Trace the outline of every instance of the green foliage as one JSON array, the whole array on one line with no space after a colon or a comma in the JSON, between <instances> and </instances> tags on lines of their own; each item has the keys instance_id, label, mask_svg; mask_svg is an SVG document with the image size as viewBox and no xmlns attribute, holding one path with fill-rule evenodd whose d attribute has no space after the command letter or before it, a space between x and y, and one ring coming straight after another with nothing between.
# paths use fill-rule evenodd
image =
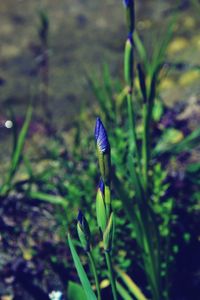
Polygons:
<instances>
[{"instance_id":1,"label":"green foliage","mask_svg":"<svg viewBox=\"0 0 200 300\"><path fill-rule=\"evenodd\" d=\"M93 291L89 281L87 275L84 270L80 261L79 257L73 244L71 239L70 234L68 234L68 238L69 246L71 251L75 266L77 271L82 285L88 300L93 300L97 299Z\"/></svg>"},{"instance_id":2,"label":"green foliage","mask_svg":"<svg viewBox=\"0 0 200 300\"><path fill-rule=\"evenodd\" d=\"M13 151L12 156L10 162L10 167L6 175L6 176L5 180L0 189L0 195L3 196L7 195L9 192L13 187L13 179L18 169L21 162L22 154L24 147L25 142L32 116L32 107L30 106L27 111L25 120L21 129L18 135L16 136L15 137L16 132L14 131L13 130L14 136Z\"/></svg>"},{"instance_id":3,"label":"green foliage","mask_svg":"<svg viewBox=\"0 0 200 300\"><path fill-rule=\"evenodd\" d=\"M70 300L75 300L73 299L80 300L87 300L87 298L83 289L82 286L74 282L70 281L69 280L67 291L67 298Z\"/></svg>"},{"instance_id":4,"label":"green foliage","mask_svg":"<svg viewBox=\"0 0 200 300\"><path fill-rule=\"evenodd\" d=\"M127 274L122 271L118 269L117 268L117 273L118 271L119 276L130 292L137 300L147 300L147 299L144 295L140 289L136 284Z\"/></svg>"}]
</instances>

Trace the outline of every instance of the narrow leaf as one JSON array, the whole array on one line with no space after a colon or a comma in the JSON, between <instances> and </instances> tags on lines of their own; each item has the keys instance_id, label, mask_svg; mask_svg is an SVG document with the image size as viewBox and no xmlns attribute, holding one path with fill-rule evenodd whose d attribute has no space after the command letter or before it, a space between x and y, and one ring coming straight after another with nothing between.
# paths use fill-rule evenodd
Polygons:
<instances>
[{"instance_id":1,"label":"narrow leaf","mask_svg":"<svg viewBox=\"0 0 200 300\"><path fill-rule=\"evenodd\" d=\"M126 285L130 292L135 296L137 300L147 300L147 299L140 289L136 284L126 273L121 270L117 268L117 272L118 274Z\"/></svg>"},{"instance_id":2,"label":"narrow leaf","mask_svg":"<svg viewBox=\"0 0 200 300\"><path fill-rule=\"evenodd\" d=\"M81 285L71 281L70 280L68 284L67 295L67 299L70 300L87 300L85 293Z\"/></svg>"},{"instance_id":3,"label":"narrow leaf","mask_svg":"<svg viewBox=\"0 0 200 300\"><path fill-rule=\"evenodd\" d=\"M12 172L16 172L15 171L18 165L22 152L24 146L25 140L28 130L31 119L32 113L32 107L29 107L28 112L27 110L26 118L24 122L23 126L19 134L18 140L17 141L16 148L13 155L12 160Z\"/></svg>"},{"instance_id":4,"label":"narrow leaf","mask_svg":"<svg viewBox=\"0 0 200 300\"><path fill-rule=\"evenodd\" d=\"M29 197L33 199L41 200L42 201L52 203L50 204L60 205L64 207L66 207L67 203L67 200L66 200L60 196L56 195L51 195L46 193L40 192L35 191L35 192L30 191L28 194Z\"/></svg>"},{"instance_id":5,"label":"narrow leaf","mask_svg":"<svg viewBox=\"0 0 200 300\"><path fill-rule=\"evenodd\" d=\"M79 257L73 244L69 233L68 235L68 239L69 245L73 259L78 275L84 290L87 297L87 300L97 300L97 299L93 291L90 283L86 273L83 267Z\"/></svg>"},{"instance_id":6,"label":"narrow leaf","mask_svg":"<svg viewBox=\"0 0 200 300\"><path fill-rule=\"evenodd\" d=\"M125 288L118 282L116 282L117 290L122 298L122 299L127 300L133 300L133 299L129 294Z\"/></svg>"}]
</instances>

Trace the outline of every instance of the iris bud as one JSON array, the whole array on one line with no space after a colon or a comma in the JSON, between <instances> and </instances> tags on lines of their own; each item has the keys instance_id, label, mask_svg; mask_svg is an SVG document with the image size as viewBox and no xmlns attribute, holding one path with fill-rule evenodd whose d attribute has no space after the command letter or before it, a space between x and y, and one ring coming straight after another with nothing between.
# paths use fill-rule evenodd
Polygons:
<instances>
[{"instance_id":1,"label":"iris bud","mask_svg":"<svg viewBox=\"0 0 200 300\"><path fill-rule=\"evenodd\" d=\"M133 80L133 41L132 36L129 36L126 41L124 55L124 74L125 80L130 89L131 90L132 90Z\"/></svg>"},{"instance_id":2,"label":"iris bud","mask_svg":"<svg viewBox=\"0 0 200 300\"><path fill-rule=\"evenodd\" d=\"M99 162L99 166L101 175L104 182L109 185L110 184L111 170L110 150L110 145L108 139L106 130L100 118L98 117L96 120L95 130L94 132L97 148L97 153Z\"/></svg>"},{"instance_id":3,"label":"iris bud","mask_svg":"<svg viewBox=\"0 0 200 300\"><path fill-rule=\"evenodd\" d=\"M90 249L90 231L88 223L86 219L81 211L81 209L78 214L77 221L77 231L81 244L85 251L89 251Z\"/></svg>"},{"instance_id":4,"label":"iris bud","mask_svg":"<svg viewBox=\"0 0 200 300\"><path fill-rule=\"evenodd\" d=\"M134 16L135 15L134 10L134 0L124 0L124 4L126 8L126 12L127 24L129 32L130 33L132 34L134 30L135 23Z\"/></svg>"},{"instance_id":5,"label":"iris bud","mask_svg":"<svg viewBox=\"0 0 200 300\"><path fill-rule=\"evenodd\" d=\"M107 222L106 205L105 205L104 184L102 180L101 180L99 184L99 187L97 192L96 201L96 206L97 222L98 226L100 229L102 233L103 233L106 228Z\"/></svg>"}]
</instances>

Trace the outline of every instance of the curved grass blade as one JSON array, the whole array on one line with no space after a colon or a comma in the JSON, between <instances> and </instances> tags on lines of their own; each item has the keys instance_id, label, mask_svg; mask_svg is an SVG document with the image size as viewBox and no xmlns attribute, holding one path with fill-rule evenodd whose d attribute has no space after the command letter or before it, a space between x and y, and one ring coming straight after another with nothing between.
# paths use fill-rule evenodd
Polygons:
<instances>
[{"instance_id":1,"label":"curved grass blade","mask_svg":"<svg viewBox=\"0 0 200 300\"><path fill-rule=\"evenodd\" d=\"M80 279L82 285L84 290L87 297L87 300L97 300L95 293L93 291L90 283L86 273L83 267L79 257L73 244L69 233L68 236L68 241L71 252L76 269Z\"/></svg>"},{"instance_id":2,"label":"curved grass blade","mask_svg":"<svg viewBox=\"0 0 200 300\"><path fill-rule=\"evenodd\" d=\"M148 300L137 285L136 284L126 273L121 270L117 268L118 275L120 276L124 283L137 300Z\"/></svg>"},{"instance_id":3,"label":"curved grass blade","mask_svg":"<svg viewBox=\"0 0 200 300\"><path fill-rule=\"evenodd\" d=\"M63 197L56 195L52 195L45 193L37 191L31 191L26 194L30 197L30 198L35 199L42 201L52 203L50 204L60 205L64 207L68 206L67 205L67 199L66 201Z\"/></svg>"},{"instance_id":4,"label":"curved grass blade","mask_svg":"<svg viewBox=\"0 0 200 300\"><path fill-rule=\"evenodd\" d=\"M132 296L130 296L126 289L118 282L116 282L116 285L118 293L119 293L123 300L133 300Z\"/></svg>"},{"instance_id":5,"label":"curved grass blade","mask_svg":"<svg viewBox=\"0 0 200 300\"><path fill-rule=\"evenodd\" d=\"M138 34L136 30L135 30L133 35L134 43L136 49L138 53L142 63L144 63L146 70L148 66L147 52L143 43Z\"/></svg>"},{"instance_id":6,"label":"curved grass blade","mask_svg":"<svg viewBox=\"0 0 200 300\"><path fill-rule=\"evenodd\" d=\"M32 114L33 109L31 105L28 109L24 123L22 128L19 134L19 136L17 140L16 147L16 148L13 155L12 160L12 173L14 173L17 168L17 167L19 163L22 152L24 145L25 141L29 126L31 120Z\"/></svg>"},{"instance_id":7,"label":"curved grass blade","mask_svg":"<svg viewBox=\"0 0 200 300\"><path fill-rule=\"evenodd\" d=\"M81 285L71 281L69 281L68 285L67 294L68 300L87 300L85 293Z\"/></svg>"}]
</instances>

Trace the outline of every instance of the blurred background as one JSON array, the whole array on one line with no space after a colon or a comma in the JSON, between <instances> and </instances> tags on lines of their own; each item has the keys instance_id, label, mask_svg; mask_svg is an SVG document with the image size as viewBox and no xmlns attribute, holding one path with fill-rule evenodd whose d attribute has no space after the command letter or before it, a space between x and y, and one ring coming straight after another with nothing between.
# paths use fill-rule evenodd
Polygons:
<instances>
[{"instance_id":1,"label":"blurred background","mask_svg":"<svg viewBox=\"0 0 200 300\"><path fill-rule=\"evenodd\" d=\"M90 103L92 108L95 103L95 99L88 86L87 75L97 73L99 76L103 64L108 64L112 75L122 77L123 52L124 46L123 42L125 37L125 23L121 1L108 0L104 1L77 0L57 1L37 1L9 0L0 2L0 34L1 44L0 48L1 78L1 118L5 118L8 107L12 107L18 116L23 116L32 93L35 97L35 118L42 118L44 113L38 93L41 78L38 70L41 66L41 42L38 32L41 25L39 13L42 9L47 13L49 21L48 36L49 71L49 101L45 104L52 113L52 121L57 129L62 129L69 124L82 108ZM143 37L148 48L152 47L156 36L165 31L170 16L177 10L180 14L177 24L176 33L176 39L172 43L168 51L170 58L177 62L183 61L192 65L198 64L200 47L198 11L194 1L170 1L154 0L150 1L136 1L137 13L136 27ZM176 89L177 97L173 91L167 101L185 100L181 94L182 88ZM184 98L188 98L188 93L184 93ZM196 92L191 88L194 97ZM184 83L184 77L181 82Z\"/></svg>"}]
</instances>

